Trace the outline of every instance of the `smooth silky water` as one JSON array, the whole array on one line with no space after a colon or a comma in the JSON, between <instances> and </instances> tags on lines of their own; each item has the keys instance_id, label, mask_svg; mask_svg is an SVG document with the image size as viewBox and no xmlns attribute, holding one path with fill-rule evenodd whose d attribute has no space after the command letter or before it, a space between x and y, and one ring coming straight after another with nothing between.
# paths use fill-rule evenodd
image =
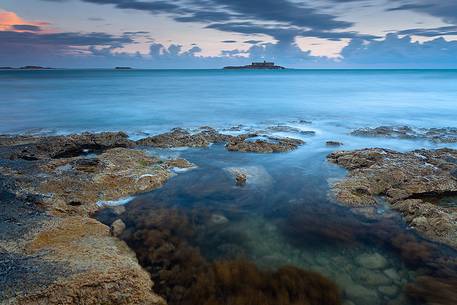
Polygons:
<instances>
[{"instance_id":1,"label":"smooth silky water","mask_svg":"<svg viewBox=\"0 0 457 305\"><path fill-rule=\"evenodd\" d=\"M346 175L344 170L326 161L326 156L334 150L379 147L405 151L421 148L457 148L457 144L436 144L429 141L355 137L350 135L352 129L385 125L408 125L419 128L442 127L456 127L457 70L343 70L230 71L208 70L174 71L170 70L149 71L145 70L122 71L100 70L54 70L50 71L0 71L0 133L59 134L88 131L123 130L135 139L176 127L193 128L207 124L222 130L240 124L244 128L256 130L279 124L317 132L314 136L301 133L275 133L279 135L302 138L307 143L293 152L274 154L229 153L219 144L206 149L164 149L147 151L165 157L182 157L196 164L197 168L179 173L161 188L136 197L126 205L127 211L137 209L176 208L190 215L196 211L204 211L211 221L205 223L189 241L209 261L242 257L252 261L262 268L275 268L285 265L292 265L324 274L336 282L343 292L346 304L365 305L376 304L421 304L418 300L405 300L405 287L421 275L439 276L443 271L455 267L456 253L447 247L420 239L387 204L355 213L332 200L328 185ZM249 173L246 186L237 186L231 172L235 168L242 168ZM344 146L329 149L324 143L330 140L343 142ZM444 198L440 204L455 205L455 198ZM104 221L107 216L102 212L97 216Z\"/></svg>"},{"instance_id":2,"label":"smooth silky water","mask_svg":"<svg viewBox=\"0 0 457 305\"><path fill-rule=\"evenodd\" d=\"M408 283L413 283L417 276L434 275L440 272L439 262L457 259L457 253L449 248L423 240L407 227L398 214L390 210L387 204L354 212L334 201L331 195L329 185L336 180L344 177L346 171L326 161L326 156L333 151L341 148L330 148L325 145L326 133L322 132L314 136L295 133L274 133L302 138L307 143L293 152L274 154L261 154L229 152L221 145L213 145L206 149L185 148L175 149L147 149L149 153L166 158L184 158L194 163L197 167L178 174L158 190L138 196L126 205L126 209L140 210L141 215L158 208L178 209L190 215L196 210L205 212L212 221L207 222L190 241L209 261L244 258L254 262L261 268L274 269L287 265L291 265L321 273L334 281L343 292L345 304L422 304L419 300L409 300L405 290ZM437 147L429 143L405 140L394 140L378 139L376 145L396 149L417 145ZM373 139L347 137L343 149L353 149L373 145ZM247 185L237 186L231 173L233 169L241 169L248 174ZM312 124L289 123L307 130L312 129ZM102 213L98 216L101 220L114 221ZM427 252L425 260L420 251Z\"/></svg>"}]
</instances>

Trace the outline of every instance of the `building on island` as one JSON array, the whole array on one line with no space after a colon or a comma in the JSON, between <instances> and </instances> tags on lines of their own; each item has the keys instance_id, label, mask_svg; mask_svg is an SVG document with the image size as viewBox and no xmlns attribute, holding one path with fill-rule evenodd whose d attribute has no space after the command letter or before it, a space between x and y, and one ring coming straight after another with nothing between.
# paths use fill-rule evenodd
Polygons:
<instances>
[{"instance_id":1,"label":"building on island","mask_svg":"<svg viewBox=\"0 0 457 305\"><path fill-rule=\"evenodd\" d=\"M272 62L262 61L264 62L254 62L253 61L251 65L239 66L228 66L224 67L224 69L229 70L246 70L244 69L251 70L265 69L270 70L280 70L285 69L285 68L281 66L277 66Z\"/></svg>"}]
</instances>

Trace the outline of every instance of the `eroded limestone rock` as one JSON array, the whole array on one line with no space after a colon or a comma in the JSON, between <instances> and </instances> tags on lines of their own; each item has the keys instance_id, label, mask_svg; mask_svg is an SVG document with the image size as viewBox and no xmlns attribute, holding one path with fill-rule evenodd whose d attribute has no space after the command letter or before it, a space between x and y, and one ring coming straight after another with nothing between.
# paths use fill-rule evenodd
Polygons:
<instances>
[{"instance_id":1,"label":"eroded limestone rock","mask_svg":"<svg viewBox=\"0 0 457 305\"><path fill-rule=\"evenodd\" d=\"M112 235L122 234L122 223L113 224L113 230L88 216L98 209L97 202L115 200L159 187L173 175L171 168L192 165L184 160L162 160L135 149L118 147L134 145L121 133L72 135L67 137L16 137L0 138L0 175L0 283L0 304L103 304L124 305L131 304L165 304L164 300L153 292L150 277L139 265L135 256L123 242ZM84 156L84 149L98 151L99 155Z\"/></svg>"},{"instance_id":2,"label":"eroded limestone rock","mask_svg":"<svg viewBox=\"0 0 457 305\"><path fill-rule=\"evenodd\" d=\"M348 176L332 186L335 197L338 201L354 207L377 204L377 197L382 196L397 210L403 215L408 223L425 236L433 240L442 242L457 248L457 206L440 204L442 198L457 195L457 178L452 174L457 168L457 150L448 149L430 150L420 150L404 153L383 149L376 148L353 151L340 151L332 153L327 157L330 161L344 167L349 170Z\"/></svg>"},{"instance_id":3,"label":"eroded limestone rock","mask_svg":"<svg viewBox=\"0 0 457 305\"><path fill-rule=\"evenodd\" d=\"M305 142L299 139L289 138L282 138L252 135L245 135L232 138L226 145L227 150L232 151L246 152L261 153L272 153L285 152L293 150L304 144Z\"/></svg>"},{"instance_id":4,"label":"eroded limestone rock","mask_svg":"<svg viewBox=\"0 0 457 305\"><path fill-rule=\"evenodd\" d=\"M207 147L211 144L221 144L225 143L227 150L232 151L262 153L285 152L295 149L305 143L302 140L290 138L282 138L263 135L261 132L247 133L235 136L221 133L210 127L203 127L198 131L193 133L181 128L175 128L169 132L138 140L136 143L141 146L163 148L192 147Z\"/></svg>"}]
</instances>

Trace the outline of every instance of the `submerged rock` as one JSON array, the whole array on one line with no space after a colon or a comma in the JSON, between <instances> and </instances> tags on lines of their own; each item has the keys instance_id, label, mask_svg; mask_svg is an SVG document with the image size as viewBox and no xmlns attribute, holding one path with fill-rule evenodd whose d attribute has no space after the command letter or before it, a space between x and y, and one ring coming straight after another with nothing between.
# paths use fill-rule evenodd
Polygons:
<instances>
[{"instance_id":1,"label":"submerged rock","mask_svg":"<svg viewBox=\"0 0 457 305\"><path fill-rule=\"evenodd\" d=\"M393 137L409 139L413 139L417 137L417 132L412 129L411 127L407 126L380 126L373 128L365 128L357 129L351 132L352 135L358 136L381 137Z\"/></svg>"},{"instance_id":2,"label":"submerged rock","mask_svg":"<svg viewBox=\"0 0 457 305\"><path fill-rule=\"evenodd\" d=\"M219 225L228 223L229 221L224 215L220 214L212 214L210 218L210 222L213 224Z\"/></svg>"},{"instance_id":3,"label":"submerged rock","mask_svg":"<svg viewBox=\"0 0 457 305\"><path fill-rule=\"evenodd\" d=\"M451 174L457 169L457 165L454 161L457 157L457 150L448 149L430 150L419 150L403 153L377 148L352 151L341 151L330 154L328 160L346 168L350 171L346 178L334 184L332 188L336 198L340 202L352 206L375 205L377 196L384 196L394 209L400 212L405 218L407 222L423 235L433 240L443 242L457 249L457 209L451 205L440 205L440 201L443 196L457 196L457 179Z\"/></svg>"},{"instance_id":4,"label":"submerged rock","mask_svg":"<svg viewBox=\"0 0 457 305\"><path fill-rule=\"evenodd\" d=\"M204 212L201 214L194 210L188 215L185 210L166 208L138 202L130 207L123 216L126 223L131 225L124 232L123 237L136 253L143 267L150 271L151 276L156 284L155 289L162 295L166 297L168 304L175 305L213 304L218 305L233 304L272 305L282 304L337 305L341 304L340 293L335 284L320 274L290 266L284 266L276 270L262 270L253 263L242 259L231 259L208 261L201 254L199 248L195 246L198 242L206 239L208 235L199 235L208 230L200 227L201 223L194 220L207 218ZM237 258L243 252L238 244L222 244L218 247L228 250ZM211 223L215 214L208 215Z\"/></svg>"},{"instance_id":5,"label":"submerged rock","mask_svg":"<svg viewBox=\"0 0 457 305\"><path fill-rule=\"evenodd\" d=\"M278 132L297 133L304 135L306 135L311 136L316 134L316 132L311 130L305 130L298 128L293 127L286 125L274 125L276 126L271 126L267 127L268 132L269 131Z\"/></svg>"},{"instance_id":6,"label":"submerged rock","mask_svg":"<svg viewBox=\"0 0 457 305\"><path fill-rule=\"evenodd\" d=\"M345 145L341 142L335 141L327 141L326 144L326 146L333 147L334 147Z\"/></svg>"},{"instance_id":7,"label":"submerged rock","mask_svg":"<svg viewBox=\"0 0 457 305\"><path fill-rule=\"evenodd\" d=\"M112 235L117 237L120 236L125 229L126 227L125 223L121 220L123 219L116 219L111 225L110 230L111 228L111 233Z\"/></svg>"},{"instance_id":8,"label":"submerged rock","mask_svg":"<svg viewBox=\"0 0 457 305\"><path fill-rule=\"evenodd\" d=\"M361 266L368 269L382 269L386 267L387 265L387 261L383 256L378 253L375 253L371 254L362 254L356 257L356 262Z\"/></svg>"},{"instance_id":9,"label":"submerged rock","mask_svg":"<svg viewBox=\"0 0 457 305\"><path fill-rule=\"evenodd\" d=\"M238 173L235 178L236 181L236 185L241 186L245 185L247 180L247 175L243 173Z\"/></svg>"},{"instance_id":10,"label":"submerged rock","mask_svg":"<svg viewBox=\"0 0 457 305\"><path fill-rule=\"evenodd\" d=\"M347 285L344 291L344 292L347 297L352 300L357 304L363 305L364 304L376 305L381 303L381 301L376 291L374 290L368 289L363 286L355 284L351 285Z\"/></svg>"},{"instance_id":11,"label":"submerged rock","mask_svg":"<svg viewBox=\"0 0 457 305\"><path fill-rule=\"evenodd\" d=\"M268 187L272 185L273 179L264 167L260 166L248 166L244 167L233 167L223 168L228 173L234 178L237 185L240 186L248 184L249 185L254 185L258 187Z\"/></svg>"}]
</instances>

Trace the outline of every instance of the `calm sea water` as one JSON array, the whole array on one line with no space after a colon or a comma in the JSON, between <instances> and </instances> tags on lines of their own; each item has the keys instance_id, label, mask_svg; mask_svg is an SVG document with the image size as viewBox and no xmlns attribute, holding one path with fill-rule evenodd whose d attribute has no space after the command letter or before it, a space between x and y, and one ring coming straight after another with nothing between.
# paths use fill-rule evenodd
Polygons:
<instances>
[{"instance_id":1,"label":"calm sea water","mask_svg":"<svg viewBox=\"0 0 457 305\"><path fill-rule=\"evenodd\" d=\"M96 130L159 131L177 126L189 126L208 125L219 127L236 124L249 124L267 121L287 121L295 119L303 119L347 127L383 124L411 124L417 126L455 126L457 94L457 70L305 70L259 71L187 70L138 70L126 71L104 70L47 70L43 71L0 71L0 133L23 132L72 132L84 130Z\"/></svg>"},{"instance_id":2,"label":"calm sea water","mask_svg":"<svg viewBox=\"0 0 457 305\"><path fill-rule=\"evenodd\" d=\"M384 147L403 151L420 148L457 147L457 144L437 144L430 141L356 137L349 134L354 128L384 125L410 125L414 127L457 127L457 70L338 70L234 71L210 70L143 70L121 71L95 70L54 70L50 71L0 71L0 133L58 134L85 131L125 130L134 138L176 127L195 127L207 125L223 129L240 124L257 129L279 124L316 132L315 136L298 133L280 133L276 134L302 138L307 143L293 152L277 154L251 154L227 152L222 145L214 145L207 149L170 149L149 151L164 157L183 157L198 165L196 169L177 175L158 190L138 196L125 207L134 214L159 207L177 208L188 213L201 208L223 220L221 224L208 226L194 243L208 260L231 257L239 252L262 267L277 267L288 264L320 272L335 281L341 289L345 303L358 305L423 304L421 300L407 300L406 287L420 276L437 276L438 271L453 267L445 262L457 259L457 254L446 247L423 240L407 227L400 217L386 206L376 210L376 217L367 217L357 214L329 199L329 182L344 177L345 171L326 161L326 156L336 148L326 147L325 141L332 140L344 142L343 148ZM431 261L417 261L400 246L407 241L432 253ZM233 167L249 172L248 184L243 187L236 186L230 171ZM381 268L369 269L360 264L360 257L381 257L385 261ZM100 219L110 224L108 217L101 212ZM134 219L125 219L127 224L136 223Z\"/></svg>"}]
</instances>

